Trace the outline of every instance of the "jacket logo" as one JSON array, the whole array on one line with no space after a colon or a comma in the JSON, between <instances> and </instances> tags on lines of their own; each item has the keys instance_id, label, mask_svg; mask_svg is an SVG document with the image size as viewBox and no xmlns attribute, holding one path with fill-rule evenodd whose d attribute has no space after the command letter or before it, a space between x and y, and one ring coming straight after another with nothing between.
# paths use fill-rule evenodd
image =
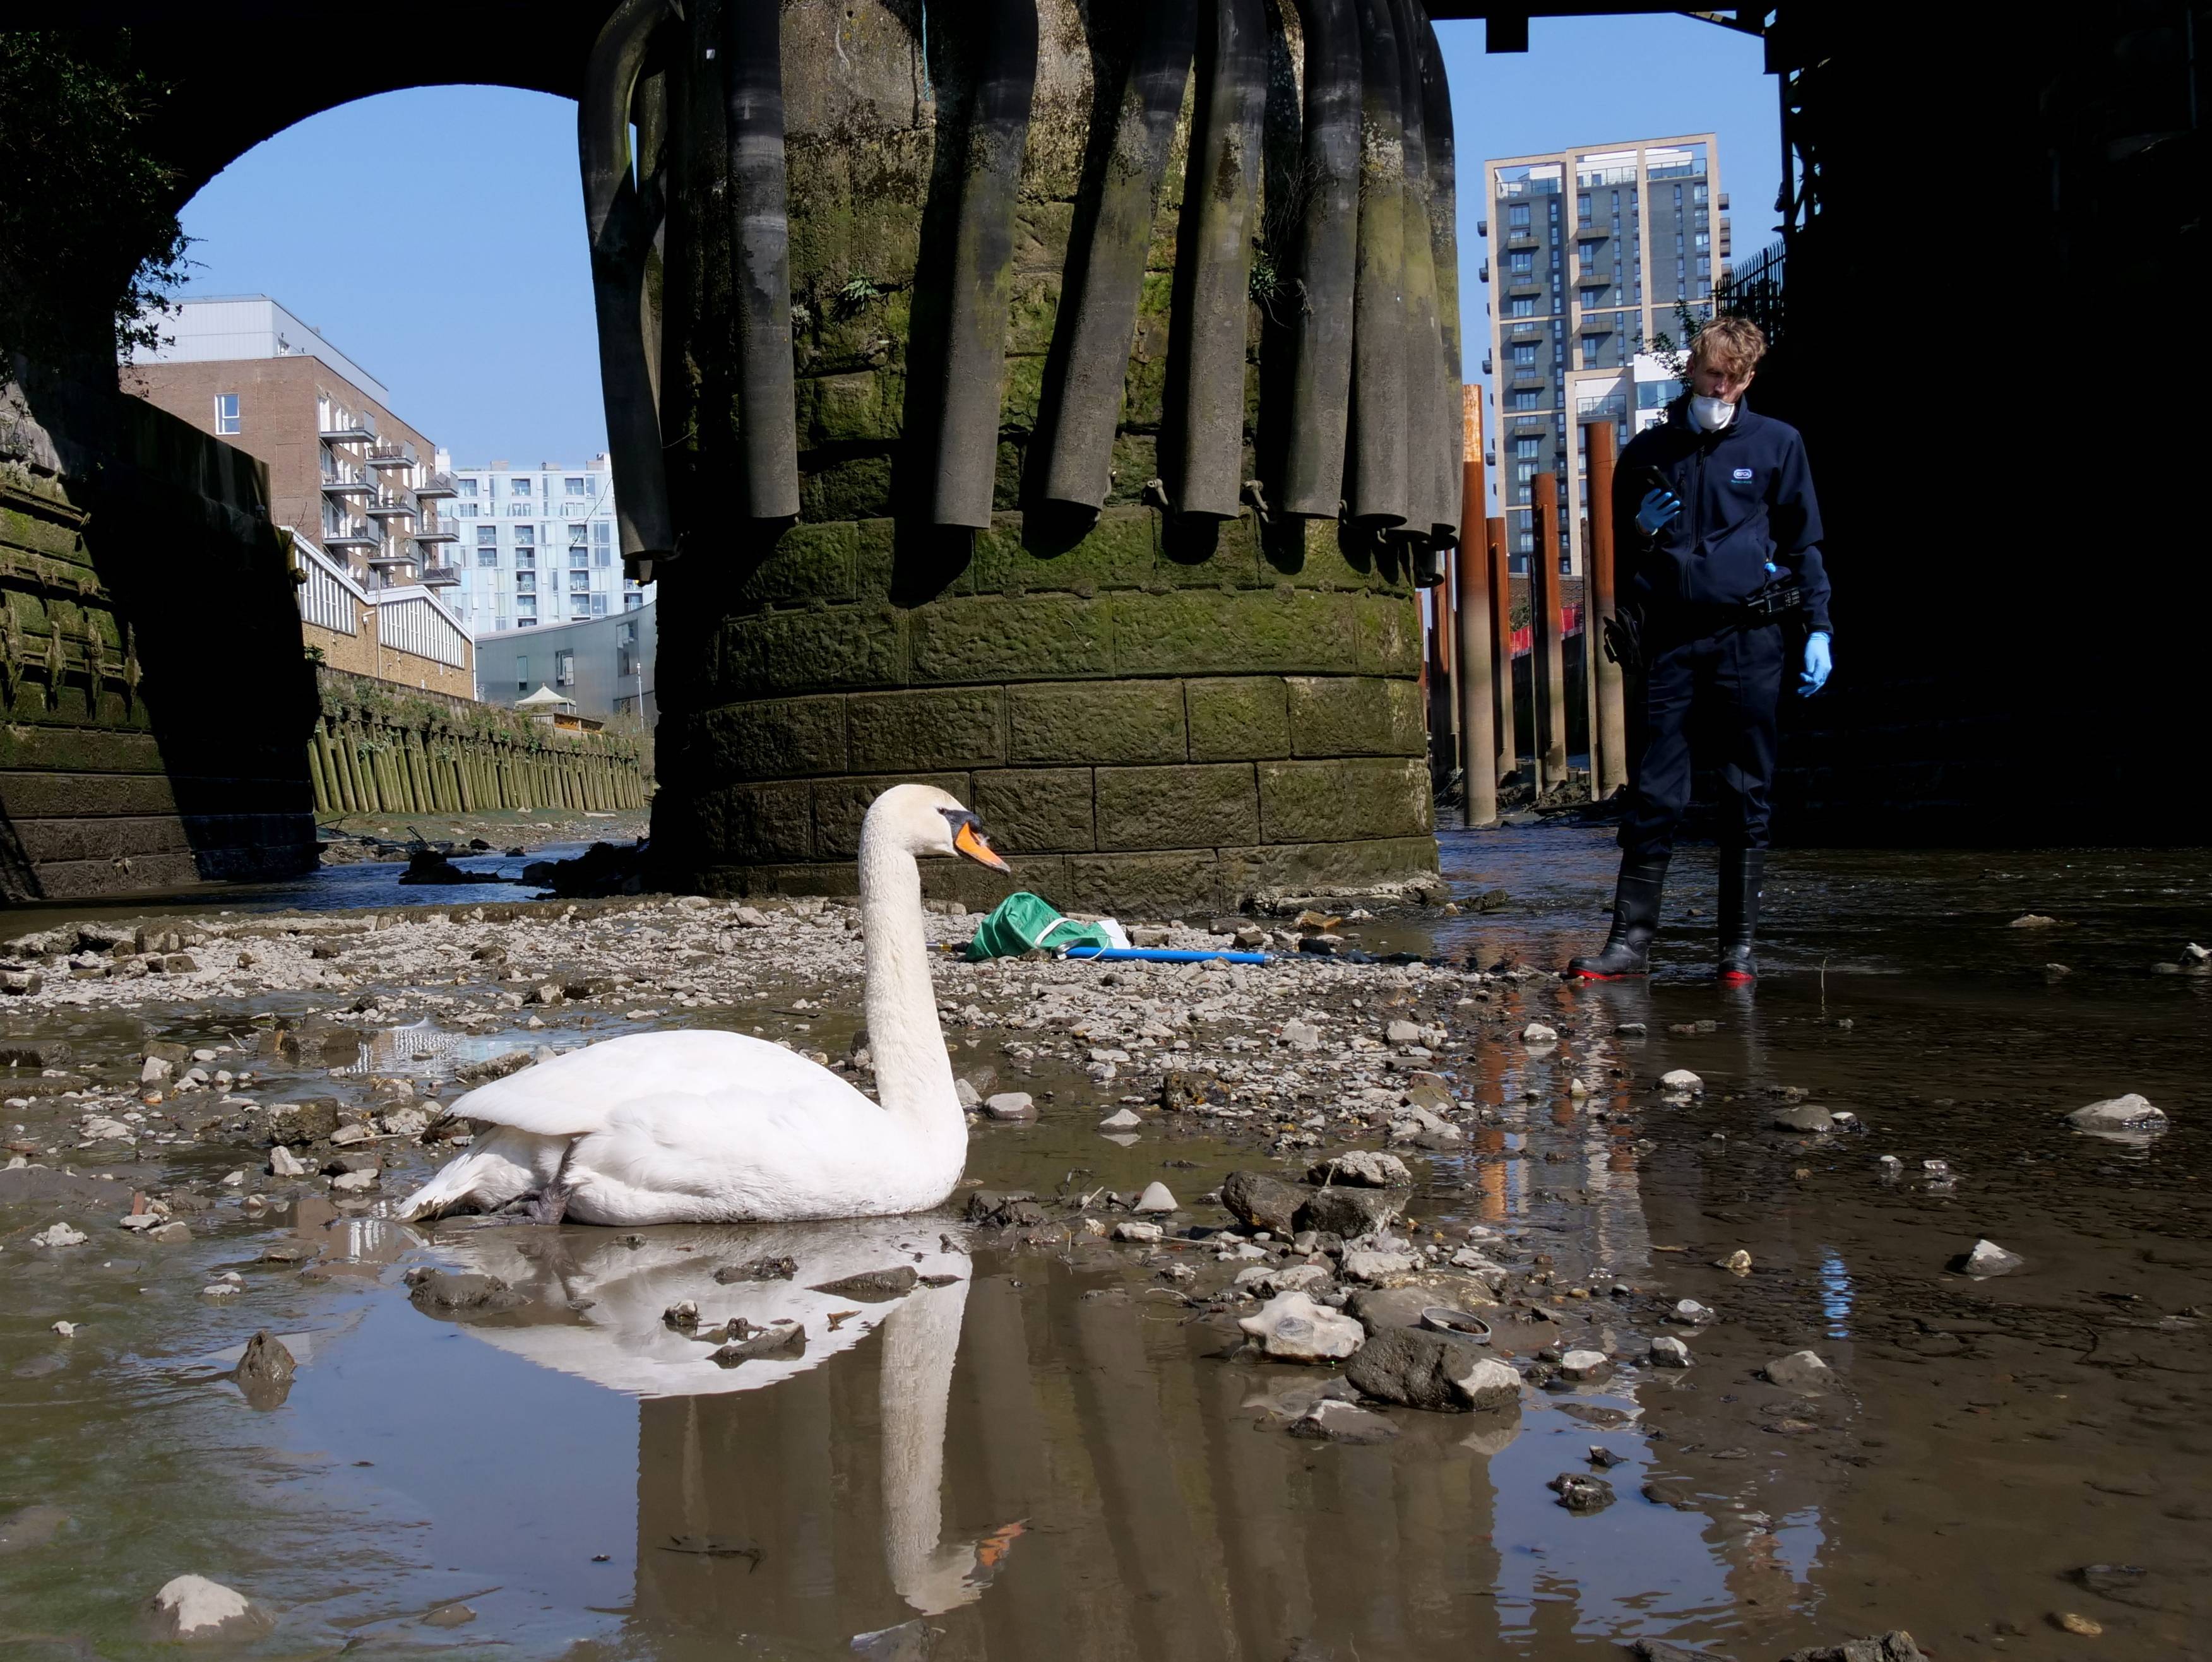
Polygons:
<instances>
[{"instance_id":1,"label":"jacket logo","mask_svg":"<svg viewBox=\"0 0 2212 1662\"><path fill-rule=\"evenodd\" d=\"M1748 467L1738 467L1733 470L1732 478L1735 482L1748 482L1753 479L1753 470Z\"/></svg>"}]
</instances>

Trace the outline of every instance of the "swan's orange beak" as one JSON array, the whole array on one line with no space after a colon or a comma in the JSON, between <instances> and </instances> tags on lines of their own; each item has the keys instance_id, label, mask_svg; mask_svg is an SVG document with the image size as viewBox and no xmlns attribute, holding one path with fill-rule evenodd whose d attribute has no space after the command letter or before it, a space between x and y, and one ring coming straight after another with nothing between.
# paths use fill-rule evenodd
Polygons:
<instances>
[{"instance_id":1,"label":"swan's orange beak","mask_svg":"<svg viewBox=\"0 0 2212 1662\"><path fill-rule=\"evenodd\" d=\"M991 847L983 833L973 820L959 823L954 836L955 849L958 853L996 871L1006 872L1011 870L1006 864Z\"/></svg>"}]
</instances>

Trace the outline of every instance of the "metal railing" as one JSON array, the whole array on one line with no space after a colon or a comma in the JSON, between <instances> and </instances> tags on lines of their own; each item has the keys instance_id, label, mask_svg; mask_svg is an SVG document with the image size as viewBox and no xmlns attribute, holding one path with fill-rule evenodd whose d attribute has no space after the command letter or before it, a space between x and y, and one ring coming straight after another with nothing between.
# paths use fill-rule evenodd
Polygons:
<instances>
[{"instance_id":1,"label":"metal railing","mask_svg":"<svg viewBox=\"0 0 2212 1662\"><path fill-rule=\"evenodd\" d=\"M380 444L374 446L368 459L370 467L412 466L416 459L408 447L393 444Z\"/></svg>"},{"instance_id":2,"label":"metal railing","mask_svg":"<svg viewBox=\"0 0 2212 1662\"><path fill-rule=\"evenodd\" d=\"M1745 317L1759 325L1771 343L1780 338L1785 326L1785 245L1778 240L1747 264L1733 268L1712 290L1717 312Z\"/></svg>"},{"instance_id":3,"label":"metal railing","mask_svg":"<svg viewBox=\"0 0 2212 1662\"><path fill-rule=\"evenodd\" d=\"M444 472L433 472L427 475L422 482L415 487L415 493L418 499L438 498L452 498L458 494L457 488L451 474Z\"/></svg>"},{"instance_id":4,"label":"metal railing","mask_svg":"<svg viewBox=\"0 0 2212 1662\"><path fill-rule=\"evenodd\" d=\"M379 518L412 515L416 510L412 499L398 493L387 490L380 492L367 504L364 511L371 516Z\"/></svg>"}]
</instances>

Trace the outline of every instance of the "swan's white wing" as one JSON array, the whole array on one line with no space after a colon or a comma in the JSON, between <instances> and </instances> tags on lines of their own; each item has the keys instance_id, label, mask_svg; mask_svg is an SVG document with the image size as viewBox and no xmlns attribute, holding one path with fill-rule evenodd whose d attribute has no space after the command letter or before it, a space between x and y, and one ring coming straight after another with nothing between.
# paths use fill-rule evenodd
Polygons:
<instances>
[{"instance_id":1,"label":"swan's white wing","mask_svg":"<svg viewBox=\"0 0 2212 1662\"><path fill-rule=\"evenodd\" d=\"M575 1137L605 1129L617 1107L659 1097L714 1096L731 1108L744 1108L757 1092L763 1102L788 1099L828 1106L873 1105L843 1078L792 1052L761 1038L714 1029L684 1029L623 1036L572 1051L472 1090L453 1104L455 1114L547 1136Z\"/></svg>"}]
</instances>

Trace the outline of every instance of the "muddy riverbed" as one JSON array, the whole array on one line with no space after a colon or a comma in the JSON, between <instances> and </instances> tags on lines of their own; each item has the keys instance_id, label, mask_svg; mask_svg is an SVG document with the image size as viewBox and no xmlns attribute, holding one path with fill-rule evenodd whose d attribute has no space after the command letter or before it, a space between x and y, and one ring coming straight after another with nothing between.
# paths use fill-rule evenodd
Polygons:
<instances>
[{"instance_id":1,"label":"muddy riverbed","mask_svg":"<svg viewBox=\"0 0 2212 1662\"><path fill-rule=\"evenodd\" d=\"M689 1023L758 1031L867 1078L851 910L639 900L515 907L514 888L375 910L19 915L15 992L0 1004L0 1653L10 1658L159 1654L143 1606L173 1577L205 1575L253 1604L221 1652L593 1657L1331 1659L1611 1655L1643 1639L1747 1662L1904 1629L1928 1657L2212 1656L2208 999L2185 948L2212 934L2212 880L2191 854L1778 855L1765 981L1741 993L1710 980L1711 858L1686 854L1654 982L1577 989L1544 973L1591 938L1612 864L1601 834L1563 828L1445 838L1445 869L1462 898L1504 887L1499 911L1387 910L1331 929L1375 964L1290 951L1264 967L937 964L947 1041L979 1099L1025 1093L1035 1118L975 1120L968 1186L941 1215L855 1226L622 1231L465 1220L404 1227L386 1216L469 1129L445 1112L466 1078L612 1034ZM1510 1368L1516 1406L1439 1412L1378 1398L1376 1367L1270 1357L1245 1328L1298 1290L1380 1356L1429 1309L1488 1341L1448 1355ZM1402 1160L1411 1186L1358 1191L1380 1227L1349 1246L1309 1214L1263 1231L1219 1198L1232 1172L1264 1175L1310 1204L1309 1169L1352 1149ZM2170 1116L2160 1134L2086 1135L2066 1114L2136 1091ZM714 1337L803 1326L800 1351L718 1367ZM294 1357L289 1384L232 1377L246 1341L265 1330ZM1985 1238L2023 1261L1985 1279L1949 1267ZM920 1278L884 1289L847 1279L905 1266ZM933 940L964 939L972 919L935 914ZM1263 916L1273 950L1311 931ZM1157 1181L1176 1210L1131 1210Z\"/></svg>"}]
</instances>

